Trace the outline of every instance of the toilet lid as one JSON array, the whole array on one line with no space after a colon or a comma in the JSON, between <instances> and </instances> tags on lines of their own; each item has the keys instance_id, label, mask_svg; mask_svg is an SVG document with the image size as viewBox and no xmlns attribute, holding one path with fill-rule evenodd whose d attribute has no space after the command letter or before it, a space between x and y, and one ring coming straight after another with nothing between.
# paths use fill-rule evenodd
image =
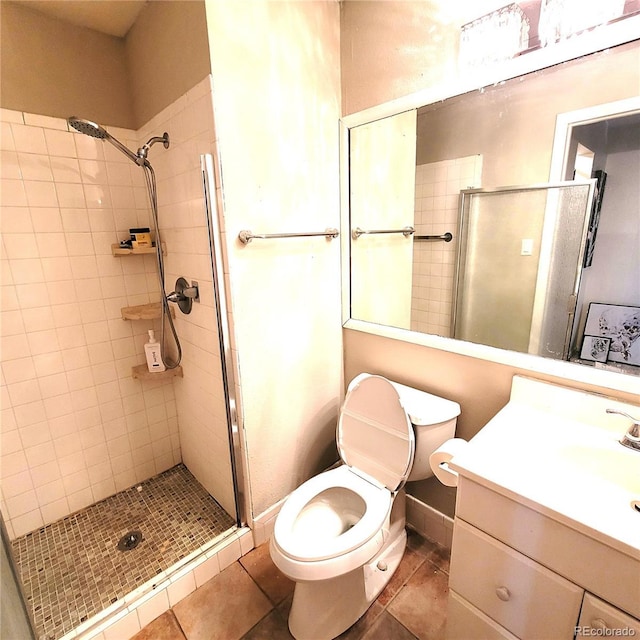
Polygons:
<instances>
[{"instance_id":1,"label":"toilet lid","mask_svg":"<svg viewBox=\"0 0 640 640\"><path fill-rule=\"evenodd\" d=\"M408 414L402 405L398 392L391 382L384 377L362 373L351 382L341 410L337 428L337 444L341 459L354 470L363 472L377 481L391 491L396 491L404 485L412 467L415 450L415 436Z\"/></svg>"}]
</instances>

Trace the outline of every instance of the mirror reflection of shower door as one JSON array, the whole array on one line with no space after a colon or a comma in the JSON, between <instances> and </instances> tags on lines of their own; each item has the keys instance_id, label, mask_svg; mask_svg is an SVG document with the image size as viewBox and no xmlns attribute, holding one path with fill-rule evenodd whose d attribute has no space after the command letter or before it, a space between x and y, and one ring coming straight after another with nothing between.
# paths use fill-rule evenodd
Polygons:
<instances>
[{"instance_id":1,"label":"mirror reflection of shower door","mask_svg":"<svg viewBox=\"0 0 640 640\"><path fill-rule=\"evenodd\" d=\"M567 358L573 323L576 295L580 277L585 236L593 193L593 181L587 181L485 190L465 190L461 192L459 243L452 334L455 338L511 350L557 358Z\"/></svg>"}]
</instances>

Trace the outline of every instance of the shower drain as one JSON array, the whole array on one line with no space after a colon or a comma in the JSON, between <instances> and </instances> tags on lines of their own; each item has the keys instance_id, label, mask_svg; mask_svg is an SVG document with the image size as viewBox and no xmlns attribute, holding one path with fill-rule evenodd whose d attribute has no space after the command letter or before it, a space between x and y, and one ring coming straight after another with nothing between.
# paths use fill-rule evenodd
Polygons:
<instances>
[{"instance_id":1,"label":"shower drain","mask_svg":"<svg viewBox=\"0 0 640 640\"><path fill-rule=\"evenodd\" d=\"M130 531L121 538L117 545L117 549L124 552L132 549L136 548L143 538L141 531Z\"/></svg>"}]
</instances>

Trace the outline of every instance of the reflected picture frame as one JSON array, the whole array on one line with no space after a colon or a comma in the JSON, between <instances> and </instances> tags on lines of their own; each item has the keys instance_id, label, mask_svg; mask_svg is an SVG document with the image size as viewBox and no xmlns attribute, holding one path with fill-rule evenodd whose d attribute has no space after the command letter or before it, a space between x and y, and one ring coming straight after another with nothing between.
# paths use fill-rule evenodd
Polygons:
<instances>
[{"instance_id":1,"label":"reflected picture frame","mask_svg":"<svg viewBox=\"0 0 640 640\"><path fill-rule=\"evenodd\" d=\"M580 356L580 359L597 362L606 362L609 354L611 339L606 337L589 335L584 335Z\"/></svg>"},{"instance_id":2,"label":"reflected picture frame","mask_svg":"<svg viewBox=\"0 0 640 640\"><path fill-rule=\"evenodd\" d=\"M586 353L590 355L596 346L594 338L609 339L609 347L606 361L620 363L627 365L640 366L640 306L621 305L591 302L589 306L584 331L584 336L581 355L585 352L585 342L587 346ZM603 343L597 343L599 357ZM595 358L586 356L585 359L595 360ZM597 361L603 361L598 357Z\"/></svg>"}]
</instances>

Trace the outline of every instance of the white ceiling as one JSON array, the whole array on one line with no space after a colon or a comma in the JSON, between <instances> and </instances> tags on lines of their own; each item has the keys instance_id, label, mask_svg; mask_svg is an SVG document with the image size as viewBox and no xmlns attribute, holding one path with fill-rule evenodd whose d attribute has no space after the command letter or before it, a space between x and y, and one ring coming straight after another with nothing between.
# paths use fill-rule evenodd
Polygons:
<instances>
[{"instance_id":1,"label":"white ceiling","mask_svg":"<svg viewBox=\"0 0 640 640\"><path fill-rule=\"evenodd\" d=\"M113 36L124 37L137 18L140 12L148 0L28 0L24 5L47 15L82 27L86 27Z\"/></svg>"}]
</instances>

